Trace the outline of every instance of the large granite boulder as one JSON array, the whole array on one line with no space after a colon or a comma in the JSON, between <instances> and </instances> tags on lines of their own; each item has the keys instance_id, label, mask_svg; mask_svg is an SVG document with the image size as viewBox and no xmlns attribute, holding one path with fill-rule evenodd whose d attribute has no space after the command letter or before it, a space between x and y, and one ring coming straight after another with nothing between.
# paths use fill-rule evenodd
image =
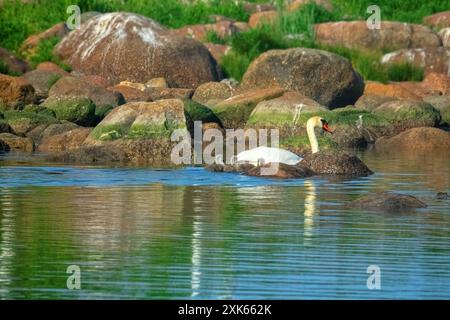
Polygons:
<instances>
[{"instance_id":1,"label":"large granite boulder","mask_svg":"<svg viewBox=\"0 0 450 320\"><path fill-rule=\"evenodd\" d=\"M450 47L425 47L424 48L408 49L404 49L389 53L383 56L382 61L383 64L401 63L409 63L414 66L424 68L425 73L435 73L448 74L449 68Z\"/></svg>"},{"instance_id":2,"label":"large granite boulder","mask_svg":"<svg viewBox=\"0 0 450 320\"><path fill-rule=\"evenodd\" d=\"M339 22L331 22L315 24L315 37L318 42L324 45L337 46L366 50L388 50L406 48L429 47L437 47L441 45L441 41L438 35L429 28L421 25L387 21L382 21L381 25L381 29L368 29L366 21L343 21Z\"/></svg>"},{"instance_id":3,"label":"large granite boulder","mask_svg":"<svg viewBox=\"0 0 450 320\"><path fill-rule=\"evenodd\" d=\"M154 77L165 77L170 87L195 88L206 81L215 81L219 79L219 72L215 61L207 49L200 42L177 35L151 19L136 14L121 12L116 12L96 16L66 36L55 49L59 57L71 65L73 69L88 75L92 74L104 76L113 85L123 81L129 81L143 83Z\"/></svg>"},{"instance_id":4,"label":"large granite boulder","mask_svg":"<svg viewBox=\"0 0 450 320\"><path fill-rule=\"evenodd\" d=\"M252 62L241 81L244 88L267 88L278 86L288 90L296 91L316 101L320 104L326 107L331 108L343 107L347 105L352 104L363 94L364 88L364 82L362 78L353 68L351 64L347 59L332 53L320 50L301 48L295 48L284 50L271 50L264 53Z\"/></svg>"}]
</instances>

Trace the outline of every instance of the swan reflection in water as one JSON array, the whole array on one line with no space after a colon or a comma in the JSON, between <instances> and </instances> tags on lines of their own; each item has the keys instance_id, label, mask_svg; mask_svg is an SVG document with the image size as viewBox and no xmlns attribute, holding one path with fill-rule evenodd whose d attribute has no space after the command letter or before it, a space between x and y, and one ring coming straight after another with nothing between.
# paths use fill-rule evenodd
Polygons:
<instances>
[{"instance_id":1,"label":"swan reflection in water","mask_svg":"<svg viewBox=\"0 0 450 320\"><path fill-rule=\"evenodd\" d=\"M308 244L313 236L314 230L314 218L317 213L317 192L315 182L314 180L304 180L305 191L304 212L304 230L303 234L304 244Z\"/></svg>"}]
</instances>

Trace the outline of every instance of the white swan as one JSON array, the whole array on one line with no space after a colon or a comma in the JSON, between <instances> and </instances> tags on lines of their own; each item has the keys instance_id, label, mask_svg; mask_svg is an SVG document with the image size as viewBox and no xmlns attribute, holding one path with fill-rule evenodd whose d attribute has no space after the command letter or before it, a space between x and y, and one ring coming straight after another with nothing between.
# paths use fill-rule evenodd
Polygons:
<instances>
[{"instance_id":1,"label":"white swan","mask_svg":"<svg viewBox=\"0 0 450 320\"><path fill-rule=\"evenodd\" d=\"M239 153L236 158L236 163L249 163L255 165L259 165L262 163L278 162L290 165L295 165L304 159L287 150L276 148L262 146ZM317 153L319 150L317 138L314 131L315 127L321 127L324 131L332 133L327 121L319 116L311 117L307 122L307 134L311 145L312 153Z\"/></svg>"}]
</instances>

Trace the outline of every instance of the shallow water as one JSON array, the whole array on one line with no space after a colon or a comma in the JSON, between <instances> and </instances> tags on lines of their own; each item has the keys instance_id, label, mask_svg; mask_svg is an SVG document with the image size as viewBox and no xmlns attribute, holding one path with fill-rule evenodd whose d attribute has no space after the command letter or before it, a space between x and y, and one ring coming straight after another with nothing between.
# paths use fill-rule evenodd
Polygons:
<instances>
[{"instance_id":1,"label":"shallow water","mask_svg":"<svg viewBox=\"0 0 450 320\"><path fill-rule=\"evenodd\" d=\"M370 177L343 181L314 178L285 181L207 172L201 168L189 168L177 170L158 170L146 168L117 168L61 166L15 156L0 157L0 298L68 299L133 298L249 298L306 299L349 298L368 299L377 298L450 299L450 201L435 200L436 191L449 191L450 159L447 155L429 157L389 156L366 152L360 156L376 174ZM428 204L427 208L401 214L365 211L345 208L345 204L359 196L381 190L403 192L416 196ZM78 265L81 270L81 290L69 290L66 285L68 265ZM366 284L369 276L366 271L369 265L378 265L381 271L381 290L369 290Z\"/></svg>"}]
</instances>

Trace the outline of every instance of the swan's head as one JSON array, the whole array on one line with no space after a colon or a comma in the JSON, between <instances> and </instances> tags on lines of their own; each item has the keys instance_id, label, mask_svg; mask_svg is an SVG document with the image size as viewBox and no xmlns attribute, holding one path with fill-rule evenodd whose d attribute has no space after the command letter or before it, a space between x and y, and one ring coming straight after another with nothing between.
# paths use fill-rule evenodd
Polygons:
<instances>
[{"instance_id":1,"label":"swan's head","mask_svg":"<svg viewBox=\"0 0 450 320\"><path fill-rule=\"evenodd\" d=\"M326 132L333 133L333 132L329 126L328 121L323 118L319 116L315 116L315 117L310 118L307 125L311 125L313 127L321 127L324 132Z\"/></svg>"},{"instance_id":2,"label":"swan's head","mask_svg":"<svg viewBox=\"0 0 450 320\"><path fill-rule=\"evenodd\" d=\"M322 118L320 118L320 123L321 121L322 128L324 132L328 132L332 134L333 134L333 132L329 126L328 122L326 122L328 121Z\"/></svg>"}]
</instances>

